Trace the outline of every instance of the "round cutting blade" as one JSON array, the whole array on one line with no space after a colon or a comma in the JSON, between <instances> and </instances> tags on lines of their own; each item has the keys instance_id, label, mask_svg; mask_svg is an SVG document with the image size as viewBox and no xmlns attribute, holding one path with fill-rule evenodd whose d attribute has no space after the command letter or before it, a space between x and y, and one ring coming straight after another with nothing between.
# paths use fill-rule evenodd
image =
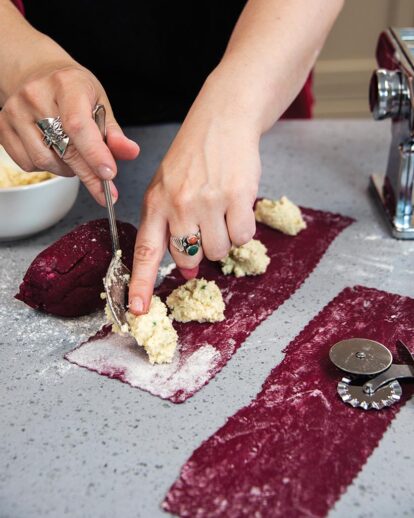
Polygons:
<instances>
[{"instance_id":1,"label":"round cutting blade","mask_svg":"<svg viewBox=\"0 0 414 518\"><path fill-rule=\"evenodd\" d=\"M329 355L331 360L338 368L349 373L357 375L374 375L380 373L388 368L392 362L392 354L386 347L378 342L372 340L359 338L342 340L331 347Z\"/></svg>"},{"instance_id":2,"label":"round cutting blade","mask_svg":"<svg viewBox=\"0 0 414 518\"><path fill-rule=\"evenodd\" d=\"M372 394L366 393L363 389L363 382L360 384L353 383L349 378L344 378L338 383L337 392L343 401L355 408L359 407L365 410L373 409L378 410L392 405L400 400L402 392L399 382L395 380L386 385L379 388Z\"/></svg>"}]
</instances>

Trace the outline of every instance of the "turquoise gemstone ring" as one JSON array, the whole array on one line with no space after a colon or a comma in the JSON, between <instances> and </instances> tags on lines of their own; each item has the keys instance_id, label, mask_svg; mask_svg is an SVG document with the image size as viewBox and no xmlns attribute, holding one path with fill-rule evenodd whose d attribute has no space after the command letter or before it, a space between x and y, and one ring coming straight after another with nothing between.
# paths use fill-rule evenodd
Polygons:
<instances>
[{"instance_id":1,"label":"turquoise gemstone ring","mask_svg":"<svg viewBox=\"0 0 414 518\"><path fill-rule=\"evenodd\" d=\"M201 247L201 234L199 230L197 233L187 235L182 237L172 236L170 238L171 243L177 250L190 256L195 256Z\"/></svg>"}]
</instances>

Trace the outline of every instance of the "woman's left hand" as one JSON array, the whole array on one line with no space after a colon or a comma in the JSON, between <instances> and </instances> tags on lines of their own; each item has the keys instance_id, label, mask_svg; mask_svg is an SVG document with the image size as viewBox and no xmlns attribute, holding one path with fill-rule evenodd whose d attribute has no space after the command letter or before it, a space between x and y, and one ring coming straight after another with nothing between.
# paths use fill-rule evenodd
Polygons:
<instances>
[{"instance_id":1,"label":"woman's left hand","mask_svg":"<svg viewBox=\"0 0 414 518\"><path fill-rule=\"evenodd\" d=\"M145 195L141 221L137 236L133 269L129 291L129 305L133 313L140 314L148 310L159 266L172 236L182 237L201 231L202 248L192 257L170 245L170 252L185 278L195 277L198 272L198 266L204 254L208 259L216 261L226 256L232 244L239 246L251 240L255 232L255 221L253 206L256 197L261 170L259 152L260 133L253 122L248 120L241 106L239 111L236 103L221 103L216 88L207 81L190 111L154 177Z\"/></svg>"}]
</instances>

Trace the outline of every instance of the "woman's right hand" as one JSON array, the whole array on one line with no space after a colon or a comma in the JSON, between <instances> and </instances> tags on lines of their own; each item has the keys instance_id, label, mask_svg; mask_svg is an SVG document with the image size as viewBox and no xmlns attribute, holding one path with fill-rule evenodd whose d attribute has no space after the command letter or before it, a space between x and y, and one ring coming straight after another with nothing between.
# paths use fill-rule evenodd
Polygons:
<instances>
[{"instance_id":1,"label":"woman's right hand","mask_svg":"<svg viewBox=\"0 0 414 518\"><path fill-rule=\"evenodd\" d=\"M43 170L49 171L61 176L78 176L99 204L106 205L101 179L111 180L115 177L117 170L115 159L130 160L136 158L139 152L138 145L126 137L114 117L109 101L101 84L91 72L75 62L51 63L37 67L35 71L20 79L13 91L7 98L0 113L0 142L11 157L22 169L29 172ZM62 160L50 149L43 143L41 133L35 123L44 117L61 117L63 129L70 139L70 143ZM92 116L93 109L98 104L103 104L106 109L106 121L107 137L105 143ZM117 190L111 181L111 191L115 202L117 196Z\"/></svg>"}]
</instances>

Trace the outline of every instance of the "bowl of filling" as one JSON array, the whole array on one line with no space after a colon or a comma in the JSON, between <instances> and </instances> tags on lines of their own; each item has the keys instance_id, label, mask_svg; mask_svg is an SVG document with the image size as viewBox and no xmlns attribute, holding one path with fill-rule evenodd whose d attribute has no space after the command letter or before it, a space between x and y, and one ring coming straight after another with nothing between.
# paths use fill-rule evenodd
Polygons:
<instances>
[{"instance_id":1,"label":"bowl of filling","mask_svg":"<svg viewBox=\"0 0 414 518\"><path fill-rule=\"evenodd\" d=\"M20 239L37 233L54 225L70 211L76 199L79 188L79 177L67 178L60 177L48 172L37 172L29 173L25 172L11 159L2 146L0 146L0 241Z\"/></svg>"}]
</instances>

